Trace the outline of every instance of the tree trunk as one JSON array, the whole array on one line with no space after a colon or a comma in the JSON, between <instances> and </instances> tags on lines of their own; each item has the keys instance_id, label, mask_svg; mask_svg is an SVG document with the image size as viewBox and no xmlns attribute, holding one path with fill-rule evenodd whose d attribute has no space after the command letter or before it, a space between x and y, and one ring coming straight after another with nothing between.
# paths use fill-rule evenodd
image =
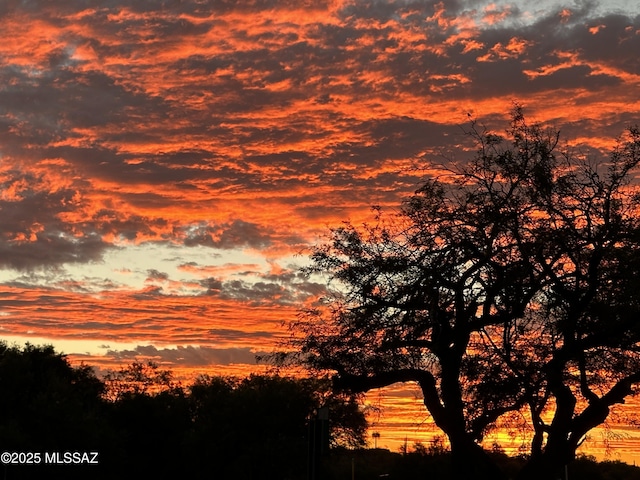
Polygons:
<instances>
[{"instance_id":1,"label":"tree trunk","mask_svg":"<svg viewBox=\"0 0 640 480\"><path fill-rule=\"evenodd\" d=\"M457 480L506 480L506 476L484 450L474 440L471 434L467 431L464 413L464 404L460 382L460 369L462 354L462 349L450 349L440 356L441 372L441 394L439 398L435 389L425 391L423 386L425 404L433 416L436 423L445 433L448 437L451 447L453 478ZM465 338L459 341L460 346L468 344L468 334Z\"/></svg>"},{"instance_id":2,"label":"tree trunk","mask_svg":"<svg viewBox=\"0 0 640 480\"><path fill-rule=\"evenodd\" d=\"M564 480L564 467L575 458L573 453L569 449L568 445L565 444L563 448L559 448L545 451L542 455L532 457L518 474L515 480L529 480L546 479L553 480L560 479Z\"/></svg>"},{"instance_id":3,"label":"tree trunk","mask_svg":"<svg viewBox=\"0 0 640 480\"><path fill-rule=\"evenodd\" d=\"M469 479L478 480L506 480L506 476L499 468L489 455L477 444L467 439L459 442L450 439L451 447L453 478L461 480Z\"/></svg>"}]
</instances>

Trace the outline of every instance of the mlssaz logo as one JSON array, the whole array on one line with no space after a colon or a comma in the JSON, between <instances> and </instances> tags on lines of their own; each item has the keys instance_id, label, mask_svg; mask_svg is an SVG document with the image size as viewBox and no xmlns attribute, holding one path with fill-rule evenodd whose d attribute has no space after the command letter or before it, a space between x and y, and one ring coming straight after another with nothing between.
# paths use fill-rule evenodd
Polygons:
<instances>
[{"instance_id":1,"label":"mlssaz logo","mask_svg":"<svg viewBox=\"0 0 640 480\"><path fill-rule=\"evenodd\" d=\"M98 460L99 452L47 452L45 455L45 463L52 464L99 464Z\"/></svg>"}]
</instances>

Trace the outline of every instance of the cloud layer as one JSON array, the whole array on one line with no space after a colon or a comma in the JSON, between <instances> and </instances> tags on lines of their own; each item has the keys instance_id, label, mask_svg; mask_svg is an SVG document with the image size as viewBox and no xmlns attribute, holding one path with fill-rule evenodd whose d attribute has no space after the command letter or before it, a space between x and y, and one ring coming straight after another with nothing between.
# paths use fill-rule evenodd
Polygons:
<instances>
[{"instance_id":1,"label":"cloud layer","mask_svg":"<svg viewBox=\"0 0 640 480\"><path fill-rule=\"evenodd\" d=\"M114 361L151 353L179 366L249 362L249 352L268 350L285 332L280 326L323 293L323 286L299 275L293 263L332 226L347 218L358 222L368 217L371 204L392 206L414 188L431 165L467 158L468 139L462 131L470 116L499 129L514 100L522 103L531 118L560 127L566 139L579 147L606 150L626 125L640 121L640 19L638 7L608 9L593 3L487 4L480 2L366 1L139 1L69 2L9 1L0 5L3 34L0 56L0 333L10 338L38 336L136 343L138 348L108 351Z\"/></svg>"}]
</instances>

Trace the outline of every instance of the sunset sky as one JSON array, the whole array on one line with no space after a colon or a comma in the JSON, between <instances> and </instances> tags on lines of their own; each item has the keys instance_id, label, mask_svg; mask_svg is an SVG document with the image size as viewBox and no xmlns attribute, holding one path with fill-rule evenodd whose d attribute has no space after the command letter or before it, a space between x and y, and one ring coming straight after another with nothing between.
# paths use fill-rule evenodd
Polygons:
<instances>
[{"instance_id":1,"label":"sunset sky","mask_svg":"<svg viewBox=\"0 0 640 480\"><path fill-rule=\"evenodd\" d=\"M288 331L281 326L324 293L322 280L304 278L296 269L305 263L310 246L322 240L330 228L347 219L359 223L371 218L370 205L396 206L435 165L467 159L469 117L501 130L514 101L522 104L529 119L560 128L564 140L580 151L605 152L627 125L640 123L640 6L631 1L561 3L553 1L487 3L482 1L202 0L64 0L3 0L0 9L0 338L13 342L51 343L77 360L107 366L147 357L176 369L215 373L255 371L254 355L269 351Z\"/></svg>"}]
</instances>

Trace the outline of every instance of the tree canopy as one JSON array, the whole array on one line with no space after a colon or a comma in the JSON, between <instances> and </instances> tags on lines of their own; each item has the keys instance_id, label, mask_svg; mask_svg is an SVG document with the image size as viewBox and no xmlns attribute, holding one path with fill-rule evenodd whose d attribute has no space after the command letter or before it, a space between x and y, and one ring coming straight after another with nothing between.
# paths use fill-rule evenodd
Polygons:
<instances>
[{"instance_id":1,"label":"tree canopy","mask_svg":"<svg viewBox=\"0 0 640 480\"><path fill-rule=\"evenodd\" d=\"M186 388L174 380L170 372L153 363L134 363L99 379L87 365L76 367L50 346L10 346L0 340L0 452L34 452L41 456L29 463L4 458L0 468L0 477L25 479L52 477L105 479L110 478L209 478L213 475L223 478L252 479L286 478L295 479L306 478L308 446L311 435L308 421L320 407L328 407L330 420L327 433L332 444L352 447L364 447L367 421L353 396L333 393L329 378L291 378L274 375L256 375L241 379L226 377L200 377ZM45 461L44 454L52 452L98 452L95 464L56 464Z\"/></svg>"},{"instance_id":2,"label":"tree canopy","mask_svg":"<svg viewBox=\"0 0 640 480\"><path fill-rule=\"evenodd\" d=\"M532 435L529 460L519 478L548 478L572 459L588 431L605 420L613 404L622 403L640 380L640 198L633 180L640 158L640 131L630 127L606 160L560 150L559 132L527 123L520 107L515 107L505 136L472 125L471 133L479 148L470 163L451 166L426 180L393 216L379 210L375 223L357 227L348 223L332 231L330 241L315 248L308 272L328 275L334 293L325 307L308 311L292 326L296 333L290 343L295 352L286 358L311 368L334 372L336 385L357 392L405 381L418 382L424 395L424 403L437 426L448 436L458 473L473 478L498 478L502 475L478 444L502 416L520 411L528 420Z\"/></svg>"}]
</instances>

